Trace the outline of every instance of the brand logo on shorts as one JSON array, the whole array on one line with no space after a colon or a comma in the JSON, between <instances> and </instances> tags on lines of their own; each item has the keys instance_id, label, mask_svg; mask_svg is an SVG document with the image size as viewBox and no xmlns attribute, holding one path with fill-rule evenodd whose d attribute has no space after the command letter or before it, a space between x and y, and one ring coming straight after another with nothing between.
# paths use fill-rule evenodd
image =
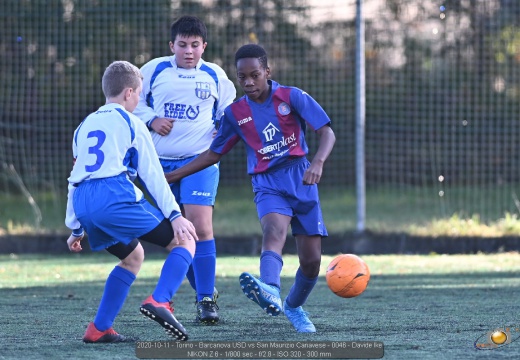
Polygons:
<instances>
[{"instance_id":1,"label":"brand logo on shorts","mask_svg":"<svg viewBox=\"0 0 520 360\"><path fill-rule=\"evenodd\" d=\"M194 196L202 196L206 197L211 196L210 192L203 192L194 190L191 195Z\"/></svg>"}]
</instances>

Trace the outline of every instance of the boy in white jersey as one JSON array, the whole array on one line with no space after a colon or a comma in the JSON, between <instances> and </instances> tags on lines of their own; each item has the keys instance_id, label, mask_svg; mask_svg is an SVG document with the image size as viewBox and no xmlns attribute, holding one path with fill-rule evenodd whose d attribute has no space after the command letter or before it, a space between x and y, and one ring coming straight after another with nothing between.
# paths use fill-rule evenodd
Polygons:
<instances>
[{"instance_id":1,"label":"boy in white jersey","mask_svg":"<svg viewBox=\"0 0 520 360\"><path fill-rule=\"evenodd\" d=\"M125 61L116 61L108 66L103 76L102 87L107 100L106 104L83 120L74 133L73 144L74 165L69 178L67 211L65 223L73 231L67 241L70 252L82 251L81 242L86 231L91 249L96 251L105 249L120 259L119 263L111 272L107 279L103 295L94 321L89 324L83 338L86 343L122 342L127 339L113 330L112 325L123 304L144 260L144 251L138 239L150 242L171 250L165 262L155 290L141 305L140 310L144 315L156 321L177 340L187 340L186 330L171 312L169 301L181 284L190 265L195 251L196 232L192 223L181 215L180 209L164 178L148 129L132 112L137 105L142 84L142 76L138 68ZM138 177L156 203L158 208L151 205L144 197L143 193L131 181Z\"/></svg>"},{"instance_id":2,"label":"boy in white jersey","mask_svg":"<svg viewBox=\"0 0 520 360\"><path fill-rule=\"evenodd\" d=\"M144 121L150 130L154 144L165 173L172 171L190 162L203 152L209 148L215 133L215 126L224 110L236 97L236 89L223 70L216 64L204 61L201 57L206 47L207 29L201 20L192 16L182 16L171 25L171 39L169 46L174 55L153 59L141 68L144 78L139 103L134 113ZM199 239L192 265L188 273L188 280L197 293L197 320L205 324L216 324L219 320L214 289L215 284L216 252L212 221L213 210L219 178L219 168L217 164L170 185L173 193L181 206L183 214L195 225Z\"/></svg>"}]
</instances>

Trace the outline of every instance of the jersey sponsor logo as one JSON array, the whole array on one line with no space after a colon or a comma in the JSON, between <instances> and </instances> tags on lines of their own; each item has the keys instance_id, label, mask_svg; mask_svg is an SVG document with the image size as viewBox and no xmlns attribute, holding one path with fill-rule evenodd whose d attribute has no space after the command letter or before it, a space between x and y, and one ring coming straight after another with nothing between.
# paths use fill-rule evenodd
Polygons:
<instances>
[{"instance_id":1,"label":"jersey sponsor logo","mask_svg":"<svg viewBox=\"0 0 520 360\"><path fill-rule=\"evenodd\" d=\"M171 118L177 120L193 120L197 118L200 112L199 106L194 107L190 105L176 103L164 103L164 118Z\"/></svg>"},{"instance_id":2,"label":"jersey sponsor logo","mask_svg":"<svg viewBox=\"0 0 520 360\"><path fill-rule=\"evenodd\" d=\"M262 131L266 140L266 142L272 141L276 132L279 132L279 129L278 129L270 122Z\"/></svg>"},{"instance_id":3,"label":"jersey sponsor logo","mask_svg":"<svg viewBox=\"0 0 520 360\"><path fill-rule=\"evenodd\" d=\"M258 150L259 153L263 155L274 151L278 151L283 147L287 146L291 147L296 145L295 140L296 142L296 137L294 133L292 135L286 138L282 135L282 139L274 144L266 146L261 149ZM271 158L276 156L280 156L289 150L285 150L282 152L274 155L269 158Z\"/></svg>"},{"instance_id":4,"label":"jersey sponsor logo","mask_svg":"<svg viewBox=\"0 0 520 360\"><path fill-rule=\"evenodd\" d=\"M179 73L178 78L187 79L194 79L195 77L196 76L188 75L180 75Z\"/></svg>"},{"instance_id":5,"label":"jersey sponsor logo","mask_svg":"<svg viewBox=\"0 0 520 360\"><path fill-rule=\"evenodd\" d=\"M238 125L240 126L248 122L253 120L252 117L247 117L238 121Z\"/></svg>"},{"instance_id":6,"label":"jersey sponsor logo","mask_svg":"<svg viewBox=\"0 0 520 360\"><path fill-rule=\"evenodd\" d=\"M270 160L276 157L280 157L287 153L289 150L290 149L286 149L283 151L275 154L267 155L262 157L262 160ZM295 144L294 144L290 147L295 146Z\"/></svg>"},{"instance_id":7,"label":"jersey sponsor logo","mask_svg":"<svg viewBox=\"0 0 520 360\"><path fill-rule=\"evenodd\" d=\"M288 104L284 102L283 102L278 105L278 111L280 115L284 116L288 115L291 111L291 110Z\"/></svg>"},{"instance_id":8,"label":"jersey sponsor logo","mask_svg":"<svg viewBox=\"0 0 520 360\"><path fill-rule=\"evenodd\" d=\"M211 96L211 92L210 83L204 82L196 82L196 86L195 93L197 97L203 100L207 99Z\"/></svg>"}]
</instances>

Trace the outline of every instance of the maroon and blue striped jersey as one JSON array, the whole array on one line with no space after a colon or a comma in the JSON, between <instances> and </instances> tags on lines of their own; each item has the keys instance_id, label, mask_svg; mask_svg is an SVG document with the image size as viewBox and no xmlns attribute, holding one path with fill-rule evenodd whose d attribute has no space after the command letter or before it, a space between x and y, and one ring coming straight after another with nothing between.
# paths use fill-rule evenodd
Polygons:
<instances>
[{"instance_id":1,"label":"maroon and blue striped jersey","mask_svg":"<svg viewBox=\"0 0 520 360\"><path fill-rule=\"evenodd\" d=\"M308 124L314 131L330 123L330 119L321 106L308 94L299 88L281 85L270 79L271 93L265 103L259 104L249 100L247 96L242 97L227 107L221 120L219 130L210 147L211 151L224 155L241 140L245 143L247 154L247 170L250 175L266 172L271 169L279 167L285 163L296 158L305 156L308 152L308 146L305 140L306 129Z\"/></svg>"}]
</instances>

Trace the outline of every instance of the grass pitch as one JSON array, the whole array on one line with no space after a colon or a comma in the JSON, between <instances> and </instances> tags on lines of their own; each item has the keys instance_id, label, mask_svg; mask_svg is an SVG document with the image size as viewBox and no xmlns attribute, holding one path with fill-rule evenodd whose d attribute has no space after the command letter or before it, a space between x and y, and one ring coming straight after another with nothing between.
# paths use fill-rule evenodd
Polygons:
<instances>
[{"instance_id":1,"label":"grass pitch","mask_svg":"<svg viewBox=\"0 0 520 360\"><path fill-rule=\"evenodd\" d=\"M383 341L385 348L385 359L503 359L520 358L520 340L494 350L476 350L473 342L492 329L510 327L513 340L520 338L518 312L520 257L517 253L491 255L440 255L418 256L413 255L363 256L372 271L371 281L366 291L357 298L345 299L335 296L327 287L323 276L332 256L323 256L321 276L305 307L318 330L316 334L300 334L295 332L285 316L269 317L255 304L243 295L238 284L238 276L243 270L258 274L258 257L219 257L217 279L221 322L216 327L195 324L194 292L186 281L174 298L176 316L188 330L191 341ZM135 359L135 345L131 343L113 344L84 344L81 339L87 324L95 315L106 277L116 263L111 255L86 253L52 257L40 255L0 256L0 359ZM171 340L156 323L143 318L139 313L139 304L153 290L164 256L154 253L148 257L114 326L119 333L144 340ZM296 256L285 256L282 283L282 296L287 294L297 267Z\"/></svg>"}]
</instances>

